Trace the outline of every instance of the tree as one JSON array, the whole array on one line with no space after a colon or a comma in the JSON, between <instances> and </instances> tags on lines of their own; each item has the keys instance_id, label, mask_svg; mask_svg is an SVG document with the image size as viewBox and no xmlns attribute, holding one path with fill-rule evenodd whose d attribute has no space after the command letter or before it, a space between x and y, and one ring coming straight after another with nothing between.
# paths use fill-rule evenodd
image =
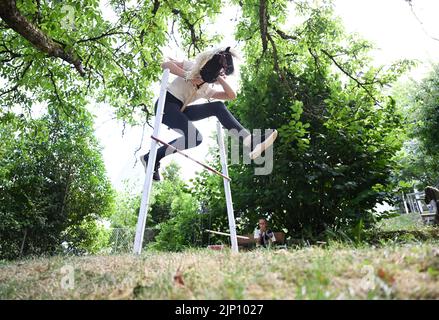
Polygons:
<instances>
[{"instance_id":1,"label":"tree","mask_svg":"<svg viewBox=\"0 0 439 320\"><path fill-rule=\"evenodd\" d=\"M198 240L202 239L201 221L207 217L200 215L200 205L196 197L191 194L190 189L184 181L180 177L181 167L173 161L163 170L163 176L164 180L155 184L151 198L150 212L147 219L147 225L158 231L158 233L151 245L152 248L163 250L179 251L185 248L201 244Z\"/></svg>"},{"instance_id":2,"label":"tree","mask_svg":"<svg viewBox=\"0 0 439 320\"><path fill-rule=\"evenodd\" d=\"M179 228L180 224L185 224L187 219L191 220L194 212L198 214L198 210L192 210L192 205L198 207L196 200L191 197L186 184L181 178L181 168L176 162L172 162L162 170L163 180L153 184L150 200L150 205L146 223L148 234L153 239L158 235L159 242L172 242L175 251L177 242L183 245L180 240L186 238L179 231L173 228ZM116 198L115 210L110 219L112 228L128 228L134 230L136 226L140 208L141 192L134 191L127 185L124 192L119 192ZM192 202L180 208L180 202L186 202ZM171 229L177 239L171 240ZM126 232L123 236L129 236L134 235L134 233ZM184 208L188 208L189 212L185 212ZM147 245L146 238L143 244ZM159 248L163 245L158 245Z\"/></svg>"},{"instance_id":3,"label":"tree","mask_svg":"<svg viewBox=\"0 0 439 320\"><path fill-rule=\"evenodd\" d=\"M339 20L334 18L330 1L322 1L320 7L314 7L303 1L294 1L295 13L304 22L289 30L285 30L289 0L234 0L230 3L240 7L242 14L236 28L236 38L243 42L246 64L243 68L242 93L229 107L247 128L279 128L280 137L276 144L274 172L266 177L253 175L254 166L233 165L230 169L237 218L245 229L250 229L258 216L267 216L274 228L287 228L292 235L306 235L317 234L329 226L349 226L371 218L368 213L376 203L388 198L390 172L395 164L393 156L401 145L401 117L395 110L394 100L386 95L384 89L411 65L406 60L387 67L372 65L368 53L372 45L356 36L346 34ZM218 1L140 1L133 4L120 0L110 2L115 14L115 22L104 19L97 0L66 1L61 3L56 1L0 0L2 42L0 46L0 76L7 84L0 93L1 109L0 121L7 123L16 106L32 111L38 101L52 114L58 114L62 120L80 124L88 122L86 107L90 101L107 102L115 108L117 116L131 123L151 119L152 95L148 88L161 74L162 48L172 40L175 21L182 39L181 43L191 57L219 38L215 35L207 35L204 31L209 20L219 14L225 3ZM149 221L154 224L174 219L170 197L190 201L183 185L161 183ZM200 196L215 218L217 226L226 227L225 203L220 192L221 179L202 174ZM69 21L67 10L82 13Z\"/></svg>"},{"instance_id":4,"label":"tree","mask_svg":"<svg viewBox=\"0 0 439 320\"><path fill-rule=\"evenodd\" d=\"M78 124L59 121L56 114L45 115L38 119L30 119L9 114L8 124L0 125L0 169L0 235L1 257L11 259L20 255L39 254L51 254L61 251L63 242L69 251L79 252L93 252L97 250L96 242L102 235L99 226L99 219L109 215L112 209L112 188L105 174L105 170L98 145L94 137L91 118L85 123Z\"/></svg>"},{"instance_id":5,"label":"tree","mask_svg":"<svg viewBox=\"0 0 439 320\"><path fill-rule=\"evenodd\" d=\"M3 213L8 216L3 226L8 233L1 235L11 240L2 244L13 257L19 248L18 238L26 235L29 247L42 232L47 239L35 248L24 248L26 253L52 252L61 238L68 242L85 244L83 230L92 230L91 222L86 220L85 206L95 203L98 214L103 214L109 188L99 155L94 152L94 142L89 151L81 134L91 123L86 106L95 102L106 102L115 108L117 117L132 124L150 119L153 106L150 86L157 81L161 73L160 63L163 59L162 48L175 38L174 30L178 30L181 40L175 42L187 49L188 55L193 55L204 49L208 43L219 37L206 35L201 27L206 21L220 12L221 1L209 0L201 2L168 0L164 1L139 1L133 4L122 0L111 1L109 9L114 13L114 19L107 19L101 11L97 0L57 1L0 0L0 79L3 87L0 91L0 125L6 137L10 138L16 132L10 126L19 125L24 137L20 152L29 155L38 150L44 163L29 162L25 172L19 172L20 165L12 166L11 161L20 159L19 153L13 153L16 158L12 159L11 152L16 146L8 139L8 148L2 146L5 161L12 167L1 169L4 179L7 201ZM40 181L58 166L46 159L46 147L53 147L50 152L64 155L67 162L67 155L64 151L73 152L77 143L81 143L77 154L85 152L82 166L78 163L66 167L60 176L63 181ZM52 212L55 230L48 230L45 219L37 222L13 214L9 205L25 194L31 200L25 210L36 209L32 216L36 219ZM36 129L32 134L26 127L32 123L16 121L16 115L25 114L30 117L40 108L46 113L54 117L48 122L32 122L36 126L44 127L45 136ZM64 122L69 129L65 145L51 136L52 131L59 133ZM73 220L65 221L67 210L66 198L76 215ZM13 192L7 179L12 173L18 182ZM97 176L93 178L88 170L89 164L96 166ZM51 198L45 194L50 186L56 189ZM31 134L40 135L40 144L31 140ZM30 237L25 227L31 225L34 234ZM77 181L75 194L69 194L73 187L72 181ZM94 141L87 129L85 138ZM90 191L88 195L81 194L85 190ZM54 138L57 146L50 144ZM92 190L95 185L101 190ZM27 173L32 177L27 180ZM31 194L25 192L26 187ZM73 227L80 225L88 227Z\"/></svg>"},{"instance_id":6,"label":"tree","mask_svg":"<svg viewBox=\"0 0 439 320\"><path fill-rule=\"evenodd\" d=\"M104 17L98 0L63 1L49 0L38 1L20 0L0 0L0 30L2 37L0 44L0 77L6 81L6 85L0 92L0 101L5 110L0 112L10 111L15 103L32 110L34 101L44 102L56 101L55 107L70 118L75 118L85 107L90 97L99 102L106 102L115 108L118 117L133 124L140 119L149 120L153 107L152 100L153 94L149 88L159 77L161 73L160 63L163 59L162 48L173 39L175 23L181 36L181 45L188 49L188 53L192 55L203 49L213 39L204 34L201 27L204 22L218 13L221 2L210 0L200 2L167 0L168 1L138 1L132 5L123 0L111 1L107 9L114 14L114 20Z\"/></svg>"},{"instance_id":7,"label":"tree","mask_svg":"<svg viewBox=\"0 0 439 320\"><path fill-rule=\"evenodd\" d=\"M404 192L416 187L421 190L428 185L439 185L439 135L438 131L439 125L438 91L439 79L439 66L434 64L430 73L418 83L412 80L400 85L394 89L394 94L398 103L398 107L405 116L406 138L403 149L398 154L398 166L394 172L394 178Z\"/></svg>"},{"instance_id":8,"label":"tree","mask_svg":"<svg viewBox=\"0 0 439 320\"><path fill-rule=\"evenodd\" d=\"M425 151L426 155L439 159L439 98L439 65L434 65L429 75L424 79L421 82L417 87L417 92L415 96L415 100L416 104L412 110L416 112L418 121L418 125L414 127L413 135L418 137ZM435 169L439 169L436 165Z\"/></svg>"},{"instance_id":9,"label":"tree","mask_svg":"<svg viewBox=\"0 0 439 320\"><path fill-rule=\"evenodd\" d=\"M210 229L225 232L229 232L229 227L226 201L225 196L224 185L223 178L206 170L201 170L191 181L191 186L189 189L192 196L196 199L199 204L199 210L202 214L200 218L200 224L206 226ZM208 154L210 158L207 162L209 166L220 172L222 171L218 144L213 146L209 147ZM242 195L241 190L235 190L236 195L232 189L232 200L235 204L235 197ZM208 242L209 234L204 234L202 237L202 243L204 244ZM240 227L240 216L236 221L238 231ZM213 139L217 139L215 132L211 137ZM231 184L233 186L235 183L235 179Z\"/></svg>"},{"instance_id":10,"label":"tree","mask_svg":"<svg viewBox=\"0 0 439 320\"><path fill-rule=\"evenodd\" d=\"M176 162L172 161L169 165L164 168L163 173L163 181L156 183L151 195L151 203L146 226L155 228L157 225L170 219L172 210L172 204L176 198L178 198L184 193L188 193L186 183L181 178L181 167Z\"/></svg>"},{"instance_id":11,"label":"tree","mask_svg":"<svg viewBox=\"0 0 439 320\"><path fill-rule=\"evenodd\" d=\"M172 198L172 202L170 216L168 220L162 222L158 225L159 233L151 247L159 250L174 251L180 251L186 248L196 246L201 233L199 221L200 217L198 210L198 205L193 196L187 193L183 193Z\"/></svg>"},{"instance_id":12,"label":"tree","mask_svg":"<svg viewBox=\"0 0 439 320\"><path fill-rule=\"evenodd\" d=\"M109 218L112 228L130 228L134 229L136 225L140 206L141 197L141 193L138 192L138 190L133 190L135 186L130 185L129 181L125 181L124 190L122 191L118 191L115 197L114 211Z\"/></svg>"},{"instance_id":13,"label":"tree","mask_svg":"<svg viewBox=\"0 0 439 320\"><path fill-rule=\"evenodd\" d=\"M398 62L388 67L373 67L367 51L373 46L366 41L345 33L339 20L334 17L331 4L326 2L316 9L304 2L296 2L296 12L305 21L291 30L283 31L282 26L286 19L286 1L248 1L239 1L244 15L238 24L236 35L240 40L245 40L244 48L246 64L242 69L242 87L237 99L228 104L231 110L247 128L278 128L279 137L274 146L274 169L270 175L254 175L255 165L232 165L229 170L232 178L232 191L236 217L245 223L242 232L251 232L259 216L267 217L274 229L286 228L291 236L308 238L319 234L329 228L349 228L364 222L366 226L374 220L369 211L379 202L390 199L390 173L395 162L392 156L401 148L401 117L396 110L394 100L386 95L384 89L412 64L408 61ZM215 200L216 189L205 192L213 205L208 207L223 209L216 205L224 200Z\"/></svg>"}]
</instances>

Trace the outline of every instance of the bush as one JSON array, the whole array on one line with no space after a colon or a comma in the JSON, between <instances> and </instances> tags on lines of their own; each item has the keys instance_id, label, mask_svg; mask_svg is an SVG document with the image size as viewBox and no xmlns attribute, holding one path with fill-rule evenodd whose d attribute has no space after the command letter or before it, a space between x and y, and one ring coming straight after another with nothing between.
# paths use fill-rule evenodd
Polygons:
<instances>
[{"instance_id":1,"label":"bush","mask_svg":"<svg viewBox=\"0 0 439 320\"><path fill-rule=\"evenodd\" d=\"M150 247L154 249L174 251L180 251L189 247L195 246L200 238L202 230L200 230L200 221L201 217L198 212L198 203L190 194L184 193L172 200L171 213L171 218L164 222L160 223L158 227L159 231L154 243Z\"/></svg>"}]
</instances>

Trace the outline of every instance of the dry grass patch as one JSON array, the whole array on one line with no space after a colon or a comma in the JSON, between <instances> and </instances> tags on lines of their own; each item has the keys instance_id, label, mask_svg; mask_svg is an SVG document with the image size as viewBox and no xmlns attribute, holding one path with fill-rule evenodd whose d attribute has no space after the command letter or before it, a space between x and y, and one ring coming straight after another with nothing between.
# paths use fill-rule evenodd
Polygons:
<instances>
[{"instance_id":1,"label":"dry grass patch","mask_svg":"<svg viewBox=\"0 0 439 320\"><path fill-rule=\"evenodd\" d=\"M439 253L437 241L420 244L402 244L378 248L372 247L351 247L335 244L325 247L312 247L295 250L256 250L235 255L228 251L194 250L178 253L145 252L140 258L131 255L39 258L0 264L0 298L5 299L439 299ZM70 270L73 274L73 288L64 287Z\"/></svg>"}]
</instances>

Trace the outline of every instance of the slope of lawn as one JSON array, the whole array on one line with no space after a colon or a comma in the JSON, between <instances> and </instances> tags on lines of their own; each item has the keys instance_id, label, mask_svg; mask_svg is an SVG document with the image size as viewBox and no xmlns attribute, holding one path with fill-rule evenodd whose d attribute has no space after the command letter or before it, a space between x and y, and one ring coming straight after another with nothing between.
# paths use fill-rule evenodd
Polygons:
<instances>
[{"instance_id":1,"label":"slope of lawn","mask_svg":"<svg viewBox=\"0 0 439 320\"><path fill-rule=\"evenodd\" d=\"M439 299L439 228L420 226L416 229L392 230L391 226L381 225L378 231L369 236L369 242L360 244L332 242L319 246L271 250L261 249L233 254L229 251L214 251L206 249L194 249L179 253L154 252L148 251L137 257L128 254L122 255L70 257L60 256L45 258L36 258L0 263L0 299L7 299ZM390 223L402 223L396 220Z\"/></svg>"}]
</instances>

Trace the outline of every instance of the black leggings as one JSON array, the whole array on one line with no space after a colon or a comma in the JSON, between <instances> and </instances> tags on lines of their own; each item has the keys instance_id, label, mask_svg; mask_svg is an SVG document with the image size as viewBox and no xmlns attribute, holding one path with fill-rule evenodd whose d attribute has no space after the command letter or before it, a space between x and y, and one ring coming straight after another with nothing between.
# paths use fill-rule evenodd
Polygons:
<instances>
[{"instance_id":1,"label":"black leggings","mask_svg":"<svg viewBox=\"0 0 439 320\"><path fill-rule=\"evenodd\" d=\"M233 116L222 101L217 101L203 104L189 105L182 113L180 110L184 103L167 91L165 102L163 118L162 123L166 125L170 128L182 134L182 136L168 143L180 150L192 148L202 143L202 136L198 129L193 125L191 121L196 121L210 117L214 115L227 130L234 129L239 132L243 132L245 136L250 134ZM175 152L175 150L167 150L168 146L161 146L157 151L157 162L166 156ZM155 114L158 106L158 99L155 104Z\"/></svg>"}]
</instances>

